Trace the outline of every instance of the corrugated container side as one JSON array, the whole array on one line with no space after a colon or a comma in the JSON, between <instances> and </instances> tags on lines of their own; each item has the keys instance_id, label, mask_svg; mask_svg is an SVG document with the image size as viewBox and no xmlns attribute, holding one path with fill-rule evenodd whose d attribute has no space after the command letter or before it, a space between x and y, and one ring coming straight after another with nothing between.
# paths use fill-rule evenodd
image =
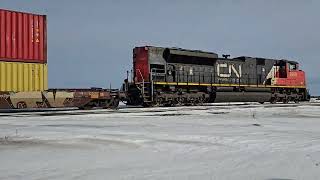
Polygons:
<instances>
[{"instance_id":1,"label":"corrugated container side","mask_svg":"<svg viewBox=\"0 0 320 180\"><path fill-rule=\"evenodd\" d=\"M0 9L0 61L28 62L37 63L47 63L47 39L46 16L13 11L3 10Z\"/></svg>"},{"instance_id":2,"label":"corrugated container side","mask_svg":"<svg viewBox=\"0 0 320 180\"><path fill-rule=\"evenodd\" d=\"M10 62L0 62L0 91L20 92L23 91L43 91L48 89L48 82L47 73L48 75L47 68L47 64L33 63Z\"/></svg>"}]
</instances>

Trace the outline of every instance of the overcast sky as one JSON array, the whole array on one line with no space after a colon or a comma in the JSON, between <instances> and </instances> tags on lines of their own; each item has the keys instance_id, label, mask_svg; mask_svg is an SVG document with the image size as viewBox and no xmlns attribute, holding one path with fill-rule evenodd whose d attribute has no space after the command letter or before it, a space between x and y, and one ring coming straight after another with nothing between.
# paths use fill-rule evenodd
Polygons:
<instances>
[{"instance_id":1,"label":"overcast sky","mask_svg":"<svg viewBox=\"0 0 320 180\"><path fill-rule=\"evenodd\" d=\"M230 54L234 57L243 55L272 58L281 58L299 61L302 69L307 72L309 86L313 94L320 95L320 62L319 58L320 50L320 1L314 0L295 1L263 0L242 1L238 0L229 1L223 0L202 0L197 1L191 0L126 0L31 0L0 0L0 8L44 14L48 15L48 52L49 74L49 87L53 88L92 87L108 87L111 82L113 87L118 88L132 65L132 48L138 46L149 45L171 47L178 47L211 51L221 54Z\"/></svg>"}]
</instances>

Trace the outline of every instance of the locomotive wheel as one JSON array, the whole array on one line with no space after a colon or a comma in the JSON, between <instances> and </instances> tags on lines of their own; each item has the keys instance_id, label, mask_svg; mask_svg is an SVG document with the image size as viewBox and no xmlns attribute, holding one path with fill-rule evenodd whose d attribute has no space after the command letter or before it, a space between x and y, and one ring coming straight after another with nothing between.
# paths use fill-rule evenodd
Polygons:
<instances>
[{"instance_id":1,"label":"locomotive wheel","mask_svg":"<svg viewBox=\"0 0 320 180\"><path fill-rule=\"evenodd\" d=\"M300 98L298 95L295 99L294 97L294 101L293 99L294 103L299 103L301 99Z\"/></svg>"},{"instance_id":2,"label":"locomotive wheel","mask_svg":"<svg viewBox=\"0 0 320 180\"><path fill-rule=\"evenodd\" d=\"M195 100L193 104L195 106L201 105L201 101L199 97L199 100L198 98L196 99Z\"/></svg>"},{"instance_id":3,"label":"locomotive wheel","mask_svg":"<svg viewBox=\"0 0 320 180\"><path fill-rule=\"evenodd\" d=\"M27 108L27 104L24 102L22 101L17 103L17 108L20 109L26 109Z\"/></svg>"},{"instance_id":4,"label":"locomotive wheel","mask_svg":"<svg viewBox=\"0 0 320 180\"><path fill-rule=\"evenodd\" d=\"M264 102L259 102L260 104L264 104Z\"/></svg>"},{"instance_id":5,"label":"locomotive wheel","mask_svg":"<svg viewBox=\"0 0 320 180\"><path fill-rule=\"evenodd\" d=\"M182 106L183 104L183 98L182 97L178 97L177 99L176 97L176 105L178 106Z\"/></svg>"},{"instance_id":6,"label":"locomotive wheel","mask_svg":"<svg viewBox=\"0 0 320 180\"><path fill-rule=\"evenodd\" d=\"M199 97L199 104L202 105L206 102L206 98L205 97L201 97L200 99Z\"/></svg>"},{"instance_id":7,"label":"locomotive wheel","mask_svg":"<svg viewBox=\"0 0 320 180\"><path fill-rule=\"evenodd\" d=\"M156 106L162 106L163 104L163 98L162 97L158 97L156 100Z\"/></svg>"},{"instance_id":8,"label":"locomotive wheel","mask_svg":"<svg viewBox=\"0 0 320 180\"><path fill-rule=\"evenodd\" d=\"M180 100L179 98L181 106L185 105L186 103L186 98L184 97L180 97Z\"/></svg>"},{"instance_id":9,"label":"locomotive wheel","mask_svg":"<svg viewBox=\"0 0 320 180\"><path fill-rule=\"evenodd\" d=\"M159 99L155 98L155 99L152 104L153 107L159 107L161 105Z\"/></svg>"}]
</instances>

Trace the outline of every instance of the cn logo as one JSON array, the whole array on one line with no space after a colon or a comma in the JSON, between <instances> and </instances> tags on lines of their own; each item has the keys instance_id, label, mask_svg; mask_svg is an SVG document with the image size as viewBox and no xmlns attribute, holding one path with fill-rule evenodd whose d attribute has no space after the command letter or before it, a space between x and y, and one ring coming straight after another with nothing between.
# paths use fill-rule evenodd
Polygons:
<instances>
[{"instance_id":1,"label":"cn logo","mask_svg":"<svg viewBox=\"0 0 320 180\"><path fill-rule=\"evenodd\" d=\"M231 76L233 72L236 76L236 77L240 78L242 74L241 69L241 65L238 66L238 71L236 68L234 64L228 64L224 63L222 64L217 64L217 75L220 77L226 78L231 77ZM221 72L225 72L227 71L223 69L228 69L227 72L229 73L219 73Z\"/></svg>"}]
</instances>

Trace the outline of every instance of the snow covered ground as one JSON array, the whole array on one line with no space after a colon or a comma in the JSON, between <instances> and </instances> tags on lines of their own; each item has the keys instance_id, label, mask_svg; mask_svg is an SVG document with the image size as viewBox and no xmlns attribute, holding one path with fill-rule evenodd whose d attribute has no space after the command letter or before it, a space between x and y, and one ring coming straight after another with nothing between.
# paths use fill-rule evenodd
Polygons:
<instances>
[{"instance_id":1,"label":"snow covered ground","mask_svg":"<svg viewBox=\"0 0 320 180\"><path fill-rule=\"evenodd\" d=\"M153 108L134 108L114 110L75 111L8 114L0 114L0 179L121 179L125 180L156 179L219 179L267 179L271 180L298 179L320 179L320 103L306 103L304 104L275 105L267 104L263 105L253 104L219 104L195 107Z\"/></svg>"}]
</instances>

